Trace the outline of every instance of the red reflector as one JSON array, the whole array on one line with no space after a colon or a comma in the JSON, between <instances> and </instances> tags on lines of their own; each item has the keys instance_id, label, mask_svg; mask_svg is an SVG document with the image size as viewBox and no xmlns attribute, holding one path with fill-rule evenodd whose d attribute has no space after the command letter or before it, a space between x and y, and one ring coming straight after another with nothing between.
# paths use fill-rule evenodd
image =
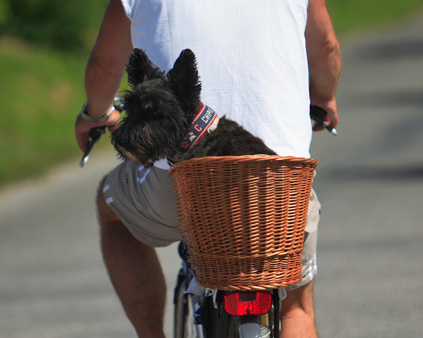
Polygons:
<instances>
[{"instance_id":1,"label":"red reflector","mask_svg":"<svg viewBox=\"0 0 423 338\"><path fill-rule=\"evenodd\" d=\"M225 308L228 314L235 316L256 315L261 315L266 313L270 311L271 305L271 293L264 291L247 291L243 292L237 292L228 294L224 296Z\"/></svg>"}]
</instances>

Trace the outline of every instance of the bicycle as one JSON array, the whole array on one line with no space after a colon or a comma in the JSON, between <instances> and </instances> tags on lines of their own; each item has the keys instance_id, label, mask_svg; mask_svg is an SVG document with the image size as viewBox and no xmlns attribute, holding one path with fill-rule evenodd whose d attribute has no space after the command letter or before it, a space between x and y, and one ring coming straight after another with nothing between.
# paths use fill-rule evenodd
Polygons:
<instances>
[{"instance_id":1,"label":"bicycle","mask_svg":"<svg viewBox=\"0 0 423 338\"><path fill-rule=\"evenodd\" d=\"M284 287L298 282L301 278L301 255L308 202L313 174L317 161L307 159L283 158L283 161L293 162L296 168L287 171L298 170L298 163L306 164L306 173L301 170L299 176L306 177L300 203L289 198L291 206L302 203L302 225L297 233L296 248L292 254L296 265L290 273L295 276L288 275L274 285L268 280L264 283L253 284L250 280L247 284L229 285L227 280L222 284L218 281L207 282L207 275L204 281L201 271L196 271L199 263L192 260L195 247L189 239L181 242L178 251L182 261L182 266L179 271L174 293L174 338L222 338L227 337L240 338L267 337L265 338L279 337L280 324L279 317L281 302L286 295ZM90 144L80 163L81 168L86 163L94 146L104 132L105 127L93 128L90 133ZM311 108L311 118L326 128L332 134L336 135L336 131L323 123L325 112L317 108ZM181 192L178 188L177 175L169 174L173 178L178 210L185 203L184 198L191 193L187 191L182 193L183 197L179 197ZM114 103L116 109L122 112L124 107L118 96ZM265 160L271 158L276 162L281 159L278 155L276 161L273 156L265 156ZM187 164L181 162L173 166L170 172L179 166ZM205 158L189 160L184 162L199 162ZM266 272L264 267L256 268L256 272L261 270ZM213 160L221 161L225 157L220 157ZM234 274L244 273L241 269ZM293 195L291 190L288 195ZM200 175L196 177L208 177ZM185 211L190 214L191 210ZM294 186L299 183L295 181ZM225 172L226 168L220 171ZM194 186L200 184L196 182Z\"/></svg>"}]
</instances>

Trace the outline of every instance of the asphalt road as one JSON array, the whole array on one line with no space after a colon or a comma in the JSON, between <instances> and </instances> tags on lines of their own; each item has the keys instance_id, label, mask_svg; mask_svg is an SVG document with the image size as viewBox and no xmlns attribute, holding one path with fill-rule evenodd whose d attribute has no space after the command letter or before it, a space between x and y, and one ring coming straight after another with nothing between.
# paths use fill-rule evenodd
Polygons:
<instances>
[{"instance_id":1,"label":"asphalt road","mask_svg":"<svg viewBox=\"0 0 423 338\"><path fill-rule=\"evenodd\" d=\"M320 161L314 186L323 205L318 247L319 273L315 285L317 320L321 337L421 338L423 330L423 223L422 218L423 198L423 22L421 17L388 31L363 34L343 40L344 69L339 91L341 121L336 138L324 131L314 136L311 155ZM112 152L102 155L94 153L86 168L80 169L76 161L55 169L47 178L0 191L0 338L95 338L136 337L124 315L109 282L100 254L94 200L97 182L116 163ZM170 299L179 263L174 246L159 250L168 282ZM166 333L171 336L171 302L168 307Z\"/></svg>"}]
</instances>

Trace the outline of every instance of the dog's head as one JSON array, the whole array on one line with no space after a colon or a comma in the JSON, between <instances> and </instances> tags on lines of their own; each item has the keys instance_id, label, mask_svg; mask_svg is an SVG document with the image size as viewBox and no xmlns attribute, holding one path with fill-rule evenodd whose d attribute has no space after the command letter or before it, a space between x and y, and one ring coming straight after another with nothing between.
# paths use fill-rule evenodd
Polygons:
<instances>
[{"instance_id":1,"label":"dog's head","mask_svg":"<svg viewBox=\"0 0 423 338\"><path fill-rule=\"evenodd\" d=\"M168 72L167 76L149 60L145 52L139 49L134 49L127 67L128 79L131 89L124 94L123 98L126 115L112 135L112 143L122 157L131 159L140 164L149 166L158 160L174 154L186 136L192 121L202 105L200 98L201 89L194 53L189 50L184 50L176 61L173 69Z\"/></svg>"}]
</instances>

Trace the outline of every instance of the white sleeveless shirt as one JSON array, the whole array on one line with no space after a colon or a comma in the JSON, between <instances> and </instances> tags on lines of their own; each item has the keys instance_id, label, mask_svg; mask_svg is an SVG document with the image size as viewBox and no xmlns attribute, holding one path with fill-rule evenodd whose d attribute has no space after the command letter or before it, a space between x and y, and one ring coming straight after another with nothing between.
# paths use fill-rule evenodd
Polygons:
<instances>
[{"instance_id":1,"label":"white sleeveless shirt","mask_svg":"<svg viewBox=\"0 0 423 338\"><path fill-rule=\"evenodd\" d=\"M144 50L155 65L166 71L172 68L174 62L182 50L188 48L192 50L197 58L199 75L202 83L202 101L218 113L236 121L253 134L263 139L267 146L280 155L287 156L309 157L309 148L312 134L309 113L309 95L308 68L304 34L306 25L308 0L128 0L121 0L126 13L131 22L131 32L133 46Z\"/></svg>"}]
</instances>

